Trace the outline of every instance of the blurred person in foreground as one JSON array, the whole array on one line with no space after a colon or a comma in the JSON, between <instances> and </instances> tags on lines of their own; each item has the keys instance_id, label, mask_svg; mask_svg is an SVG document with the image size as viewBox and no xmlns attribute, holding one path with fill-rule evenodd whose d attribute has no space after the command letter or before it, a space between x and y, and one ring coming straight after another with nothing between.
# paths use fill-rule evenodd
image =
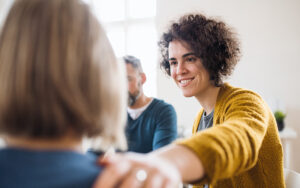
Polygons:
<instances>
[{"instance_id":1,"label":"blurred person in foreground","mask_svg":"<svg viewBox=\"0 0 300 188\"><path fill-rule=\"evenodd\" d=\"M265 187L280 188L285 187L283 172L283 152L274 116L272 112L262 98L256 92L236 87L222 81L231 74L240 57L240 51L239 42L232 29L219 19L209 18L201 14L191 14L182 17L176 22L172 23L167 32L163 34L159 43L162 56L161 66L169 76L170 75L185 97L195 97L203 108L198 114L193 124L193 136L157 150L146 155L131 154L115 155L101 159L100 162L108 165L97 181L94 187L102 187L111 188L118 184L124 187L156 187L176 187L180 180L186 183L192 183L196 187L225 188L250 188ZM126 168L120 169L120 160Z\"/></svg>"},{"instance_id":2,"label":"blurred person in foreground","mask_svg":"<svg viewBox=\"0 0 300 188\"><path fill-rule=\"evenodd\" d=\"M141 153L147 153L169 144L177 138L177 118L175 110L173 106L159 99L146 96L143 90L143 86L146 81L146 76L142 68L141 63L139 59L133 56L128 55L123 57L126 67L127 72L128 88L128 99L127 118L127 122L125 130L127 141L128 147L128 151L136 152Z\"/></svg>"},{"instance_id":3,"label":"blurred person in foreground","mask_svg":"<svg viewBox=\"0 0 300 188\"><path fill-rule=\"evenodd\" d=\"M122 126L125 121L126 96L126 92L125 72L119 66L104 31L85 3L78 0L16 0L10 10L0 35L0 134L4 136L7 147L0 149L0 188L31 188L35 187L72 188L85 188L92 187L95 178L102 172L103 166L96 165L96 156L84 154L81 147L83 137L92 138L100 137L110 143L115 143L125 139Z\"/></svg>"}]
</instances>

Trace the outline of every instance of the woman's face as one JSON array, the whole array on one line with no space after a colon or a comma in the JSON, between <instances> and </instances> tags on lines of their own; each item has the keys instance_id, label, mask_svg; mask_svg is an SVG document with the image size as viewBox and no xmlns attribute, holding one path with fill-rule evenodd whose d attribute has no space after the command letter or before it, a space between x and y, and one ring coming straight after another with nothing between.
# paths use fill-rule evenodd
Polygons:
<instances>
[{"instance_id":1,"label":"woman's face","mask_svg":"<svg viewBox=\"0 0 300 188\"><path fill-rule=\"evenodd\" d=\"M213 87L210 81L210 77L208 71L204 67L201 61L189 47L186 42L176 40L169 43L168 52L169 50L169 59L171 76L177 85L182 91L183 95L186 97L190 97L194 96L197 98L202 96L209 87Z\"/></svg>"}]
</instances>

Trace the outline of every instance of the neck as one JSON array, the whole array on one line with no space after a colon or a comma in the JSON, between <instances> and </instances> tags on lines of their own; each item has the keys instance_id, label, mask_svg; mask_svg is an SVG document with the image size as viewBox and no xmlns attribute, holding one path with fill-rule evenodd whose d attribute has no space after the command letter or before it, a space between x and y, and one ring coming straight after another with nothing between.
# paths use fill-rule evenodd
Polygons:
<instances>
[{"instance_id":1,"label":"neck","mask_svg":"<svg viewBox=\"0 0 300 188\"><path fill-rule=\"evenodd\" d=\"M8 147L14 147L27 149L40 150L71 150L81 152L82 150L82 140L77 138L69 137L68 136L61 138L51 140L47 139L39 139L23 138L7 136L5 139L6 143Z\"/></svg>"},{"instance_id":2,"label":"neck","mask_svg":"<svg viewBox=\"0 0 300 188\"><path fill-rule=\"evenodd\" d=\"M138 98L134 104L135 105L130 106L129 108L133 109L137 109L142 107L149 103L149 102L151 99L152 98L148 97L143 93L142 92L139 98Z\"/></svg>"},{"instance_id":3,"label":"neck","mask_svg":"<svg viewBox=\"0 0 300 188\"><path fill-rule=\"evenodd\" d=\"M196 97L198 101L201 105L206 113L209 114L212 112L215 106L217 99L220 88L220 87L211 86L200 96L196 96Z\"/></svg>"}]
</instances>

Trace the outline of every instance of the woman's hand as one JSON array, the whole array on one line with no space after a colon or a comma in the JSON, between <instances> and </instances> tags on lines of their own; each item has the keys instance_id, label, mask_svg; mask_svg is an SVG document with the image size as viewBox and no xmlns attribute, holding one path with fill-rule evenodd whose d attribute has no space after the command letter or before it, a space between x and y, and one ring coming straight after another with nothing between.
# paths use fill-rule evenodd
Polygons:
<instances>
[{"instance_id":1,"label":"woman's hand","mask_svg":"<svg viewBox=\"0 0 300 188\"><path fill-rule=\"evenodd\" d=\"M147 188L174 188L178 187L181 182L181 176L178 170L174 165L164 158L158 157L151 155L147 155L132 153L128 153L126 154L118 154L110 155L100 159L100 164L105 165L106 167L101 174L94 184L94 188L113 188L117 187L124 188L138 188L142 187Z\"/></svg>"}]
</instances>

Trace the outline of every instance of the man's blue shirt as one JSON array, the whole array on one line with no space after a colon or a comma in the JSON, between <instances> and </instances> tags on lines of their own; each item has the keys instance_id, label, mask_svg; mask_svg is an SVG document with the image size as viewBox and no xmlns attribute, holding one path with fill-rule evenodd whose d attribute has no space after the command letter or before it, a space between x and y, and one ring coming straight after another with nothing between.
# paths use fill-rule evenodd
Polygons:
<instances>
[{"instance_id":1,"label":"man's blue shirt","mask_svg":"<svg viewBox=\"0 0 300 188\"><path fill-rule=\"evenodd\" d=\"M136 152L141 153L147 153L153 150L157 149L170 143L177 138L177 118L176 113L172 105L166 103L162 100L156 99L154 98L150 105L146 109L136 120L132 119L128 113L126 129L125 129L128 146L128 151Z\"/></svg>"}]
</instances>

